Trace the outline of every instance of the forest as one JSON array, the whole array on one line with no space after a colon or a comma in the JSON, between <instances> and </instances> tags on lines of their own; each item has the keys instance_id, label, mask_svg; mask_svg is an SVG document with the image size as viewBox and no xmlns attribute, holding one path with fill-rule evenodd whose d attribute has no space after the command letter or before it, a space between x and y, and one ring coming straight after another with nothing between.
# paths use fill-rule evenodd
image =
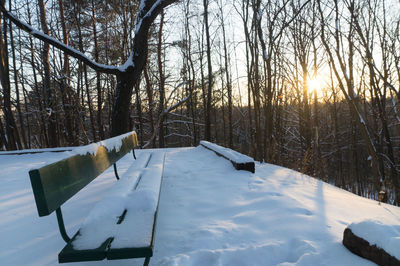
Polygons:
<instances>
[{"instance_id":1,"label":"forest","mask_svg":"<svg viewBox=\"0 0 400 266\"><path fill-rule=\"evenodd\" d=\"M106 0L71 1L53 0L1 0L0 5L0 150L13 150L80 146L133 130L138 133L141 148L154 148L196 146L203 139L234 149L259 161L284 166L318 178L362 196L377 199L380 191L383 200L395 205L400 205L400 3L395 0L181 0Z\"/></svg>"}]
</instances>

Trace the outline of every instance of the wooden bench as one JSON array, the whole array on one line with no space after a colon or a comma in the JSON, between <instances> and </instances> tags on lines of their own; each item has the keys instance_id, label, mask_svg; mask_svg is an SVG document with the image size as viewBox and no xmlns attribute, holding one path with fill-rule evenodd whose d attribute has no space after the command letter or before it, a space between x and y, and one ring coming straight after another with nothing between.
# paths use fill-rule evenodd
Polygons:
<instances>
[{"instance_id":1,"label":"wooden bench","mask_svg":"<svg viewBox=\"0 0 400 266\"><path fill-rule=\"evenodd\" d=\"M70 262L126 259L133 258L145 258L144 265L148 265L150 258L153 254L155 229L164 162L164 153L143 153L131 166L120 179L117 170L115 163L131 150L135 158L134 148L138 144L135 131L123 135L81 148L81 153L29 172L33 191L39 216L46 216L56 211L59 228L62 237L67 243L58 256L60 263ZM118 181L96 205L89 214L78 232L71 239L68 235L65 228L60 206L112 165L114 165L114 170ZM85 149L94 151L94 153L85 153Z\"/></svg>"}]
</instances>

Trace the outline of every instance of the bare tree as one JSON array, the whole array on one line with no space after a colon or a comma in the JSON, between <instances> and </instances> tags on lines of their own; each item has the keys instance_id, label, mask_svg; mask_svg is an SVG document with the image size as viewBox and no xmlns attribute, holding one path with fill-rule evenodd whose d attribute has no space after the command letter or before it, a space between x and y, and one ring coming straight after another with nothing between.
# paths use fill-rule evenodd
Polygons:
<instances>
[{"instance_id":1,"label":"bare tree","mask_svg":"<svg viewBox=\"0 0 400 266\"><path fill-rule=\"evenodd\" d=\"M6 145L9 150L22 149L21 142L19 136L18 129L15 122L11 107L11 94L9 68L8 56L7 33L7 23L1 24L2 22L3 16L0 16L0 80L3 90L3 110L5 117L5 123L7 140ZM0 2L3 7L4 1Z\"/></svg>"},{"instance_id":2,"label":"bare tree","mask_svg":"<svg viewBox=\"0 0 400 266\"><path fill-rule=\"evenodd\" d=\"M40 33L29 25L26 24L14 16L1 5L1 12L17 26L30 34L46 43L46 45L51 45L60 49L71 56L81 61L95 70L103 73L116 75L117 81L112 117L111 134L113 136L129 131L129 113L133 87L138 83L147 58L148 49L147 42L149 29L154 20L163 9L177 0L147 0L142 2L138 12L135 32L135 36L132 41L132 49L129 57L125 63L119 67L100 64L90 59L80 52L47 35L45 30L45 34ZM40 14L43 13L42 20L45 18L44 13L44 4ZM45 60L46 48L44 50L43 55ZM41 26L45 26L43 22ZM42 0L38 3L44 2Z\"/></svg>"}]
</instances>

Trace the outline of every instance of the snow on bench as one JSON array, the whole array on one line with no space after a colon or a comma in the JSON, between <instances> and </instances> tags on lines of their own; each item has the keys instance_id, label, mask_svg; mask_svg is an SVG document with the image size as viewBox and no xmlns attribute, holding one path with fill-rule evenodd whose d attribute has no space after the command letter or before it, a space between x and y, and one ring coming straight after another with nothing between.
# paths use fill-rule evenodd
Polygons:
<instances>
[{"instance_id":1,"label":"snow on bench","mask_svg":"<svg viewBox=\"0 0 400 266\"><path fill-rule=\"evenodd\" d=\"M223 147L213 143L206 141L200 141L200 145L201 145L206 148L213 151L218 155L230 161L237 170L245 170L249 171L253 173L255 172L255 168L254 159L250 157L240 153L228 148Z\"/></svg>"},{"instance_id":2,"label":"snow on bench","mask_svg":"<svg viewBox=\"0 0 400 266\"><path fill-rule=\"evenodd\" d=\"M111 189L103 199L99 201L89 214L78 232L67 246L59 253L59 262L69 262L89 260L101 260L105 258L111 260L116 259L146 257L145 265L153 254L155 227L159 196L161 185L165 153L161 152L141 155L136 162L130 167L115 186Z\"/></svg>"},{"instance_id":3,"label":"snow on bench","mask_svg":"<svg viewBox=\"0 0 400 266\"><path fill-rule=\"evenodd\" d=\"M345 246L351 251L356 254L372 261L380 265L400 265L400 225L387 225L375 220L366 220L356 223L352 223L344 230L343 245Z\"/></svg>"},{"instance_id":4,"label":"snow on bench","mask_svg":"<svg viewBox=\"0 0 400 266\"><path fill-rule=\"evenodd\" d=\"M147 153L138 158L128 169L118 182L114 185L104 198L96 204L94 208L90 211L81 228L79 234L72 243L75 250L95 249L99 247L109 236L114 234L115 228L121 215L127 207L126 201L130 198L142 175L143 169L149 162L151 154Z\"/></svg>"}]
</instances>

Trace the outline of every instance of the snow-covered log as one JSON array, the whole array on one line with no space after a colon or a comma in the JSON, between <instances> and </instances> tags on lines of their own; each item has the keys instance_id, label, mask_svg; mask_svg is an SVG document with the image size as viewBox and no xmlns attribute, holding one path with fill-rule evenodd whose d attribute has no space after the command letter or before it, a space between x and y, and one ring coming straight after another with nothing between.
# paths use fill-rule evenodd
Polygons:
<instances>
[{"instance_id":1,"label":"snow-covered log","mask_svg":"<svg viewBox=\"0 0 400 266\"><path fill-rule=\"evenodd\" d=\"M398 230L394 227L377 223L377 222L368 220L358 223L354 223L345 229L343 239L343 245L347 247L351 252L376 263L379 265L398 266L400 265L400 238Z\"/></svg>"},{"instance_id":2,"label":"snow-covered log","mask_svg":"<svg viewBox=\"0 0 400 266\"><path fill-rule=\"evenodd\" d=\"M213 143L206 141L200 141L200 145L210 150L215 152L218 155L230 161L237 171L238 170L244 170L249 171L253 173L255 172L255 166L254 159L250 157L240 153L228 148L223 147Z\"/></svg>"}]
</instances>

